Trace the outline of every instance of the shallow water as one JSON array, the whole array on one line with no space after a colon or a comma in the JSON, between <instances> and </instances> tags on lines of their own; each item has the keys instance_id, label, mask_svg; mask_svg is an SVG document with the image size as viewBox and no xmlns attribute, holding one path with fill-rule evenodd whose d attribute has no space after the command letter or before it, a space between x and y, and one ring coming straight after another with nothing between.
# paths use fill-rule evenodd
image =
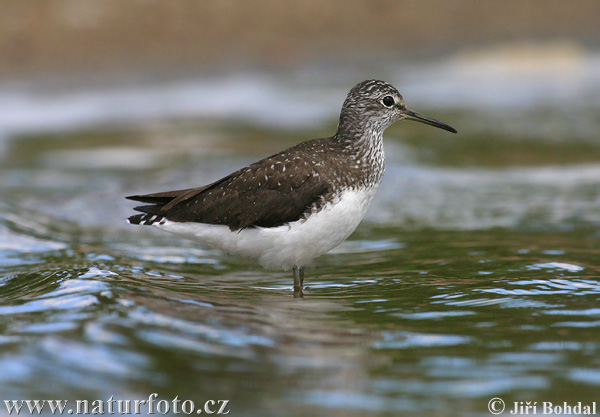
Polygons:
<instances>
[{"instance_id":1,"label":"shallow water","mask_svg":"<svg viewBox=\"0 0 600 417\"><path fill-rule=\"evenodd\" d=\"M302 140L330 134L336 123L332 117L307 129L262 121L256 125L242 119L182 114L178 117L103 123L85 128L7 129L1 152L0 249L0 385L3 399L143 399L155 392L165 399L230 399L230 415L345 415L488 415L488 400L500 396L510 408L513 401L596 402L600 379L600 148L597 107L591 102L576 114L532 106L514 113L465 108L454 109L413 107L459 128L457 136L414 124L400 123L386 133L387 174L366 218L351 239L308 267L306 298L293 300L291 272L265 271L252 261L234 257L154 230L130 226L124 222L133 205L122 196L204 184L254 160Z\"/></svg>"}]
</instances>

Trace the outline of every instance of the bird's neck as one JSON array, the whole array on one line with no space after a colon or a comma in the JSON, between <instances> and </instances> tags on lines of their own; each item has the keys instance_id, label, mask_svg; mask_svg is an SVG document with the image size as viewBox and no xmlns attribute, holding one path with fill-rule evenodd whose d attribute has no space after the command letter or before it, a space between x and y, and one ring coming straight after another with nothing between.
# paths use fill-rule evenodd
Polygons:
<instances>
[{"instance_id":1,"label":"bird's neck","mask_svg":"<svg viewBox=\"0 0 600 417\"><path fill-rule=\"evenodd\" d=\"M379 151L383 152L383 133L384 129L380 126L376 125L364 124L359 125L355 124L349 125L340 122L336 133L333 138L345 148L355 151L357 153L370 153L374 151Z\"/></svg>"},{"instance_id":2,"label":"bird's neck","mask_svg":"<svg viewBox=\"0 0 600 417\"><path fill-rule=\"evenodd\" d=\"M385 156L383 144L383 129L379 129L375 127L360 130L356 129L350 132L339 127L333 138L344 150L344 152L352 162L350 166L359 171L360 175L359 182L360 186L367 187L377 186L382 179L385 169Z\"/></svg>"}]
</instances>

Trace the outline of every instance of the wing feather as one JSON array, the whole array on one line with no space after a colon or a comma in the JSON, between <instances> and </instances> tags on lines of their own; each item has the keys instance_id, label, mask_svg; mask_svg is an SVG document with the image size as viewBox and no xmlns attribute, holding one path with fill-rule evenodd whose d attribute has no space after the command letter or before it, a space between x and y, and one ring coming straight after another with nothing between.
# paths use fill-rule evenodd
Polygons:
<instances>
[{"instance_id":1,"label":"wing feather","mask_svg":"<svg viewBox=\"0 0 600 417\"><path fill-rule=\"evenodd\" d=\"M151 204L134 208L135 210L157 217L150 217L142 215L132 216L138 224L142 220L146 225L165 219L180 222L194 222L226 225L232 230L256 227L274 227L300 219L311 207L331 191L329 183L309 167L306 161L289 159L285 154L278 154L260 161L206 186L196 188L143 195L131 196L126 198ZM286 166L286 170L270 168L275 165Z\"/></svg>"}]
</instances>

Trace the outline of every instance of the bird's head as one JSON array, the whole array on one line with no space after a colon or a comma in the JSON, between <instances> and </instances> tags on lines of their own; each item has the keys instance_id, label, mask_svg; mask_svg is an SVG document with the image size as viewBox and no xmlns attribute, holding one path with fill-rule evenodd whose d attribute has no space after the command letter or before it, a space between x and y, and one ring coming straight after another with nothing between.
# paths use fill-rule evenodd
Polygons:
<instances>
[{"instance_id":1,"label":"bird's head","mask_svg":"<svg viewBox=\"0 0 600 417\"><path fill-rule=\"evenodd\" d=\"M338 132L350 134L373 130L381 134L393 123L403 120L413 120L446 130L453 133L457 132L454 128L437 120L407 109L404 99L395 87L383 81L375 80L367 80L358 84L350 90L342 107L338 128Z\"/></svg>"}]
</instances>

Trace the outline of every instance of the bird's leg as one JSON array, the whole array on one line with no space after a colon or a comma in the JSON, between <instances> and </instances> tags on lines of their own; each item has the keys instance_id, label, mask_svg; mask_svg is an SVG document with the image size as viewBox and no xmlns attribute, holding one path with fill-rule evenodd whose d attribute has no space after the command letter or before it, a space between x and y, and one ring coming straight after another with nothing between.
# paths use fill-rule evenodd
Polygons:
<instances>
[{"instance_id":1,"label":"bird's leg","mask_svg":"<svg viewBox=\"0 0 600 417\"><path fill-rule=\"evenodd\" d=\"M304 267L299 267L295 266L293 267L294 279L294 298L303 298L303 291L304 271Z\"/></svg>"},{"instance_id":2,"label":"bird's leg","mask_svg":"<svg viewBox=\"0 0 600 417\"><path fill-rule=\"evenodd\" d=\"M304 273L305 269L304 266L300 267L299 269L300 285L302 289L304 285Z\"/></svg>"}]
</instances>

